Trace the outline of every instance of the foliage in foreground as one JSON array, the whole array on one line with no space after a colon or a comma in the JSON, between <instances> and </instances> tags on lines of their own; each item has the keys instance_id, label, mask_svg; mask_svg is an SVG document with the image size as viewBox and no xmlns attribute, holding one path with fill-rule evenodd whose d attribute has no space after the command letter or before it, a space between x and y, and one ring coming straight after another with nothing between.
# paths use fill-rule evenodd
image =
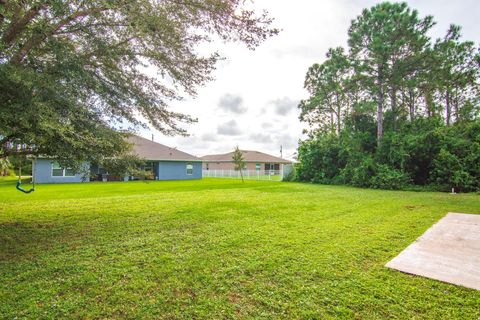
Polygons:
<instances>
[{"instance_id":1,"label":"foliage in foreground","mask_svg":"<svg viewBox=\"0 0 480 320\"><path fill-rule=\"evenodd\" d=\"M12 174L13 173L12 166L12 165L8 158L3 158L5 159L0 159L0 176L8 176Z\"/></svg>"},{"instance_id":2,"label":"foliage in foreground","mask_svg":"<svg viewBox=\"0 0 480 320\"><path fill-rule=\"evenodd\" d=\"M371 190L346 187L293 183L244 181L223 179L206 179L197 181L92 183L61 185L38 185L35 192L27 196L15 190L14 181L0 184L0 312L5 319L96 319L111 318L134 319L453 319L478 319L480 315L480 292L388 269L383 266L449 211L480 213L480 196L473 194L456 194Z\"/></svg>"},{"instance_id":3,"label":"foliage in foreground","mask_svg":"<svg viewBox=\"0 0 480 320\"><path fill-rule=\"evenodd\" d=\"M452 25L443 39L431 40L427 33L434 24L432 16L420 18L416 10L411 10L406 3L395 3L383 2L363 11L352 23L348 33L349 52L341 48L329 49L325 62L314 65L306 72L305 87L311 96L300 103L301 114L300 119L309 125L307 132L310 137L299 146L297 178L303 181L326 183L343 183L355 186L388 189L398 189L410 185L431 186L440 190L473 191L480 188L480 89L480 56L477 46L472 41L460 41L460 27Z\"/></svg>"},{"instance_id":4,"label":"foliage in foreground","mask_svg":"<svg viewBox=\"0 0 480 320\"><path fill-rule=\"evenodd\" d=\"M251 49L278 31L269 27L272 21L265 12L256 14L243 1L235 0L190 1L120 0L55 0L49 1L25 0L21 1L0 1L0 159L15 154L37 154L54 157L60 160L95 161L121 154L127 147L119 128L132 129L148 125L165 134L187 134L181 124L195 122L190 116L169 110L170 103L186 95L195 95L197 88L212 79L211 74L220 56L216 51L204 56L196 49L202 44L217 40L241 42Z\"/></svg>"}]
</instances>

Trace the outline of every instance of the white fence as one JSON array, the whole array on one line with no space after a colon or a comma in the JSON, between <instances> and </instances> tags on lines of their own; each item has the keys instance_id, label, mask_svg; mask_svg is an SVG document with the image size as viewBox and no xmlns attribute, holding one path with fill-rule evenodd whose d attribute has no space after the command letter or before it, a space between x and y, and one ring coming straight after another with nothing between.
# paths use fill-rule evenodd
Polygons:
<instances>
[{"instance_id":1,"label":"white fence","mask_svg":"<svg viewBox=\"0 0 480 320\"><path fill-rule=\"evenodd\" d=\"M283 170L243 170L242 172L244 180L260 180L281 181L283 178ZM204 179L205 177L216 178L224 178L241 179L241 175L240 171L232 170L203 170L202 172Z\"/></svg>"}]
</instances>

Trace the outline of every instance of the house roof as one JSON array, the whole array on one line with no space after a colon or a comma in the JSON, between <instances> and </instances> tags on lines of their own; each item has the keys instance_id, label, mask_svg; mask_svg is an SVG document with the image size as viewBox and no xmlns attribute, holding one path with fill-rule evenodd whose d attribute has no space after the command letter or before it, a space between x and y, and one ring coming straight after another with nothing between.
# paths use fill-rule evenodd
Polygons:
<instances>
[{"instance_id":1,"label":"house roof","mask_svg":"<svg viewBox=\"0 0 480 320\"><path fill-rule=\"evenodd\" d=\"M292 163L291 161L274 156L264 153L257 151L245 150L241 150L245 162L273 163L279 163L288 164ZM200 157L205 162L233 162L232 156L233 158L233 151L228 153L223 154L207 155Z\"/></svg>"},{"instance_id":2,"label":"house roof","mask_svg":"<svg viewBox=\"0 0 480 320\"><path fill-rule=\"evenodd\" d=\"M187 153L181 151L147 139L134 135L128 137L127 141L133 144L133 153L144 159L149 160L179 161L202 161L201 159Z\"/></svg>"}]
</instances>

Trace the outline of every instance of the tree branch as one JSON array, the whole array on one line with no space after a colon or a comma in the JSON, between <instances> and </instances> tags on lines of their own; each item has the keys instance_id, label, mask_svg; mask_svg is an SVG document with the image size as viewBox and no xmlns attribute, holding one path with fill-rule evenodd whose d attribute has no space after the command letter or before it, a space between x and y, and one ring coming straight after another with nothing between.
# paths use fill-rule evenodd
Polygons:
<instances>
[{"instance_id":1,"label":"tree branch","mask_svg":"<svg viewBox=\"0 0 480 320\"><path fill-rule=\"evenodd\" d=\"M7 12L7 5L6 0L0 0L0 7L1 5L4 9L4 12ZM4 19L4 15L0 14L0 26L3 23Z\"/></svg>"},{"instance_id":2,"label":"tree branch","mask_svg":"<svg viewBox=\"0 0 480 320\"><path fill-rule=\"evenodd\" d=\"M10 46L18 36L20 34L24 31L26 26L33 20L46 5L44 4L41 5L37 3L30 8L24 15L22 18L14 20L12 22L2 38L2 41L8 46Z\"/></svg>"},{"instance_id":3,"label":"tree branch","mask_svg":"<svg viewBox=\"0 0 480 320\"><path fill-rule=\"evenodd\" d=\"M102 8L94 8L89 10L79 11L69 16L62 20L52 27L50 31L42 34L35 34L28 40L24 44L11 59L11 63L16 65L20 64L29 52L45 40L53 35L55 35L57 31L61 29L67 25L71 22L84 17L88 16L92 14L97 13L108 10L108 8L100 7Z\"/></svg>"}]
</instances>

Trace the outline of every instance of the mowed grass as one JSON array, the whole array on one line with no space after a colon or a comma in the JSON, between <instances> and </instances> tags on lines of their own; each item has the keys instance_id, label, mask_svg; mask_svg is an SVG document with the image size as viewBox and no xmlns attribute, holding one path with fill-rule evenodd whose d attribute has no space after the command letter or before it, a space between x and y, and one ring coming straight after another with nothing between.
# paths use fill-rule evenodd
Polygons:
<instances>
[{"instance_id":1,"label":"mowed grass","mask_svg":"<svg viewBox=\"0 0 480 320\"><path fill-rule=\"evenodd\" d=\"M197 181L104 183L57 185L40 185L34 193L26 195L16 191L12 181L0 182L0 315L6 319L82 319L103 318L150 319L325 319L333 318L380 319L478 319L480 315L480 292L388 269L383 266L449 211L480 214L480 198L479 194L457 194L401 192L357 189L346 187L274 182L221 179L205 179Z\"/></svg>"}]
</instances>

